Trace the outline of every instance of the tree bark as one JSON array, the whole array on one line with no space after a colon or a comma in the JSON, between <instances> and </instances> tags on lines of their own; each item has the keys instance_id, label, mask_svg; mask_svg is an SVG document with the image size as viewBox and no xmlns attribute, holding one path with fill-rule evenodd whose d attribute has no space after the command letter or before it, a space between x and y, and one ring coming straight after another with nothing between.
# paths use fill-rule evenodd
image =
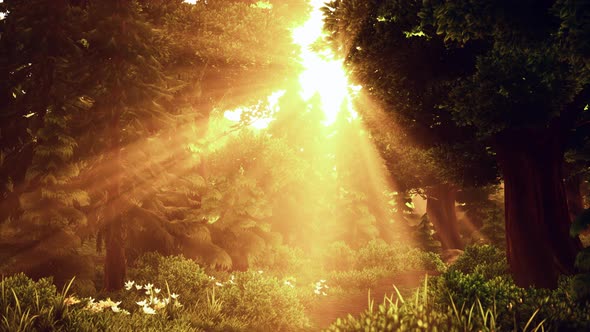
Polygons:
<instances>
[{"instance_id":1,"label":"tree bark","mask_svg":"<svg viewBox=\"0 0 590 332\"><path fill-rule=\"evenodd\" d=\"M582 179L580 175L574 175L569 177L565 181L565 189L570 219L572 221L584 210L584 206L583 199L580 186Z\"/></svg>"},{"instance_id":2,"label":"tree bark","mask_svg":"<svg viewBox=\"0 0 590 332\"><path fill-rule=\"evenodd\" d=\"M105 244L106 252L104 271L104 288L108 291L113 291L122 289L124 285L126 274L126 258L124 240L124 232L121 218L118 216L116 220L112 220L106 228L106 246Z\"/></svg>"},{"instance_id":3,"label":"tree bark","mask_svg":"<svg viewBox=\"0 0 590 332\"><path fill-rule=\"evenodd\" d=\"M559 131L552 127L535 129L523 129L500 133L495 139L496 155L503 177L505 197L505 217L508 263L516 284L522 287L533 286L547 288L556 288L559 274L572 274L575 256L581 246L579 240L570 238L569 233L569 216L563 181L563 149Z\"/></svg>"},{"instance_id":4,"label":"tree bark","mask_svg":"<svg viewBox=\"0 0 590 332\"><path fill-rule=\"evenodd\" d=\"M464 247L458 229L455 207L455 201L456 189L448 184L439 184L428 190L427 204L426 209L429 221L431 221L438 235L442 245L442 250L453 249L463 249Z\"/></svg>"},{"instance_id":5,"label":"tree bark","mask_svg":"<svg viewBox=\"0 0 590 332\"><path fill-rule=\"evenodd\" d=\"M120 121L118 115L112 120L111 133L113 155L110 161L113 163L113 172L108 189L108 194L105 233L105 245L106 253L104 269L104 288L108 291L118 290L123 288L126 275L125 237L123 223L123 215L125 211L121 188L123 175L123 170L121 157L120 138Z\"/></svg>"}]
</instances>

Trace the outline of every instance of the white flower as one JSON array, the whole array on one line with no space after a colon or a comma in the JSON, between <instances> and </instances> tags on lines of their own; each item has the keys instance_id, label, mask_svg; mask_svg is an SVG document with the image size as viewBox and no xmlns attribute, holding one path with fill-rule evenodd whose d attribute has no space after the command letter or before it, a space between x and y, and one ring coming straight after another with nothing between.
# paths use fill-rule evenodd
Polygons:
<instances>
[{"instance_id":1,"label":"white flower","mask_svg":"<svg viewBox=\"0 0 590 332\"><path fill-rule=\"evenodd\" d=\"M141 306L145 306L147 305L147 301L145 299L143 300L135 303L138 305Z\"/></svg>"},{"instance_id":2,"label":"white flower","mask_svg":"<svg viewBox=\"0 0 590 332\"><path fill-rule=\"evenodd\" d=\"M327 281L323 279L322 280L321 278L320 283L324 283Z\"/></svg>"},{"instance_id":3,"label":"white flower","mask_svg":"<svg viewBox=\"0 0 590 332\"><path fill-rule=\"evenodd\" d=\"M136 284L135 286L136 290L139 290L143 288L143 286L139 284Z\"/></svg>"},{"instance_id":4,"label":"white flower","mask_svg":"<svg viewBox=\"0 0 590 332\"><path fill-rule=\"evenodd\" d=\"M149 290L153 288L153 284L149 283L147 284L143 287L147 290Z\"/></svg>"},{"instance_id":5,"label":"white flower","mask_svg":"<svg viewBox=\"0 0 590 332\"><path fill-rule=\"evenodd\" d=\"M125 288L126 290L130 290L133 286L135 282L130 280L126 282L125 283Z\"/></svg>"},{"instance_id":6,"label":"white flower","mask_svg":"<svg viewBox=\"0 0 590 332\"><path fill-rule=\"evenodd\" d=\"M115 306L111 306L111 310L116 313L120 312L121 310L119 307Z\"/></svg>"},{"instance_id":7,"label":"white flower","mask_svg":"<svg viewBox=\"0 0 590 332\"><path fill-rule=\"evenodd\" d=\"M175 293L172 293L170 296L171 298L176 299L180 296L179 295Z\"/></svg>"},{"instance_id":8,"label":"white flower","mask_svg":"<svg viewBox=\"0 0 590 332\"><path fill-rule=\"evenodd\" d=\"M324 296L326 296L328 295L324 292L322 292L323 297Z\"/></svg>"},{"instance_id":9,"label":"white flower","mask_svg":"<svg viewBox=\"0 0 590 332\"><path fill-rule=\"evenodd\" d=\"M262 270L258 270L258 273L261 274L264 272Z\"/></svg>"},{"instance_id":10,"label":"white flower","mask_svg":"<svg viewBox=\"0 0 590 332\"><path fill-rule=\"evenodd\" d=\"M317 289L313 291L315 292L314 293L319 295L320 293L321 292Z\"/></svg>"},{"instance_id":11,"label":"white flower","mask_svg":"<svg viewBox=\"0 0 590 332\"><path fill-rule=\"evenodd\" d=\"M216 282L215 285L221 287L223 287L223 284L219 282Z\"/></svg>"},{"instance_id":12,"label":"white flower","mask_svg":"<svg viewBox=\"0 0 590 332\"><path fill-rule=\"evenodd\" d=\"M143 312L146 314L154 314L157 312L154 309L146 305L147 306L143 306Z\"/></svg>"},{"instance_id":13,"label":"white flower","mask_svg":"<svg viewBox=\"0 0 590 332\"><path fill-rule=\"evenodd\" d=\"M160 293L161 289L157 288L154 288L154 292L157 294Z\"/></svg>"},{"instance_id":14,"label":"white flower","mask_svg":"<svg viewBox=\"0 0 590 332\"><path fill-rule=\"evenodd\" d=\"M209 276L210 281L211 280L215 280L215 277L213 276Z\"/></svg>"}]
</instances>

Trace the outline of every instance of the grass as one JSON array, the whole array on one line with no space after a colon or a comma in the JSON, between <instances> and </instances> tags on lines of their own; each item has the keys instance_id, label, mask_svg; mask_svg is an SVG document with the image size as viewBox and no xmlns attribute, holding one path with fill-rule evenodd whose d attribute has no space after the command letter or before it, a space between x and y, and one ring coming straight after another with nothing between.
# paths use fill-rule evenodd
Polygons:
<instances>
[{"instance_id":1,"label":"grass","mask_svg":"<svg viewBox=\"0 0 590 332\"><path fill-rule=\"evenodd\" d=\"M381 251L382 244L373 243L368 249L346 252L354 258L361 254L365 262L373 262L371 267L350 264L346 270L316 269L314 279L287 275L284 266L280 272L251 270L243 272L219 273L214 277L190 260L180 257L150 256L130 272L143 280L128 282L121 292L101 295L99 299L80 297L71 293L72 280L59 292L49 279L32 280L23 274L3 277L0 283L0 331L61 331L66 330L89 331L260 331L265 330L288 331L316 331L306 314L324 298L338 299L338 295L353 294L371 287L366 286L399 269L407 253L394 250ZM439 276L425 278L422 286L408 293L392 286L393 295L384 297L382 303L377 305L370 292L366 310L356 317L349 315L336 320L326 331L393 330L410 331L537 331L556 330L582 331L590 329L590 307L573 302L569 279L564 279L557 290L519 289L505 273L504 267L498 261L499 254L492 248L483 246L468 249L466 255L459 259L455 267L447 269ZM421 262L414 258L414 263L408 264L412 268ZM350 257L342 258L351 263ZM381 261L371 255L382 257Z\"/></svg>"}]
</instances>

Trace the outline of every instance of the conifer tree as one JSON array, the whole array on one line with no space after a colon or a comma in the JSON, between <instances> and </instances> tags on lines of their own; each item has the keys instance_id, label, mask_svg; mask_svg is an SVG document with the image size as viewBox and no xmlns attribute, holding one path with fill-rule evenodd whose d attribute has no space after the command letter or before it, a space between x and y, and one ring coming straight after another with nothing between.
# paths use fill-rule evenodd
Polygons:
<instances>
[{"instance_id":1,"label":"conifer tree","mask_svg":"<svg viewBox=\"0 0 590 332\"><path fill-rule=\"evenodd\" d=\"M169 97L162 65L167 49L165 39L146 20L139 7L134 1L120 0L94 1L89 5L87 43L88 41L88 70L93 73L87 86L91 87L90 94L95 101L92 118L98 125L93 129L104 139L96 145L104 154L103 167L108 170L105 188L105 204L101 218L105 236L106 248L104 286L106 290L122 289L126 273L125 240L125 216L132 204L130 200L132 188L126 173L127 165L142 161L126 159L127 151L126 146L142 135L146 135L160 128L169 118L161 105L161 100Z\"/></svg>"},{"instance_id":2,"label":"conifer tree","mask_svg":"<svg viewBox=\"0 0 590 332\"><path fill-rule=\"evenodd\" d=\"M13 99L6 106L9 113L31 119L28 124L32 154L29 164L17 165L25 171L24 179L15 185L21 187L19 200L21 213L13 216L3 227L6 242L12 239L22 245L16 245L12 259L7 263L8 269L17 270L29 269L42 262L39 258L49 261L76 248L80 240L76 233L77 228L86 223L86 218L79 208L88 204L88 195L82 190L71 187L72 181L79 175L79 165L73 157L77 143L70 131L70 122L75 113L90 106L76 85L83 76L78 72L82 46L78 41L80 37L80 20L83 16L83 10L65 1L40 1L10 2L6 4L9 14L4 23L7 28L2 41L2 47L16 47L17 54L12 50L3 48L3 53L11 56L6 59L6 67L10 73L6 88L11 89ZM12 151L18 154L18 148Z\"/></svg>"}]
</instances>

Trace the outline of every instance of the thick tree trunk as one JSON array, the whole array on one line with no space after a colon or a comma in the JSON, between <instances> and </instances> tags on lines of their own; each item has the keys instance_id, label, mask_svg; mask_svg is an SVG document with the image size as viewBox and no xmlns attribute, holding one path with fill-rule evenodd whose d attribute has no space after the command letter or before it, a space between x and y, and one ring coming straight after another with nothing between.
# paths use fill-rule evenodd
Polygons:
<instances>
[{"instance_id":1,"label":"thick tree trunk","mask_svg":"<svg viewBox=\"0 0 590 332\"><path fill-rule=\"evenodd\" d=\"M115 220L110 222L106 229L105 233L106 237L105 242L106 253L104 269L104 286L105 290L110 291L119 290L123 288L126 275L126 260L124 238L124 232L120 216Z\"/></svg>"},{"instance_id":2,"label":"thick tree trunk","mask_svg":"<svg viewBox=\"0 0 590 332\"><path fill-rule=\"evenodd\" d=\"M451 185L445 184L441 184L435 186L428 190L427 204L426 209L429 221L431 221L438 235L442 245L442 250L453 249L463 249L464 247L458 229L455 207L455 199L456 191Z\"/></svg>"},{"instance_id":3,"label":"thick tree trunk","mask_svg":"<svg viewBox=\"0 0 590 332\"><path fill-rule=\"evenodd\" d=\"M547 128L514 131L499 134L496 138L496 155L504 180L505 202L505 216L508 263L516 284L523 287L531 286L556 288L558 275L572 273L575 255L580 247L579 240L570 238L569 233L569 218L562 173L563 152L559 131Z\"/></svg>"},{"instance_id":4,"label":"thick tree trunk","mask_svg":"<svg viewBox=\"0 0 590 332\"><path fill-rule=\"evenodd\" d=\"M566 179L565 184L565 188L570 218L572 221L584 210L584 206L583 199L581 191L581 183L582 179L580 175L575 175Z\"/></svg>"},{"instance_id":5,"label":"thick tree trunk","mask_svg":"<svg viewBox=\"0 0 590 332\"><path fill-rule=\"evenodd\" d=\"M124 200L121 189L124 169L123 170L121 151L121 133L120 116L116 112L111 120L111 143L112 155L108 162L112 162L112 174L109 178L108 195L106 211L105 242L106 255L104 269L104 288L108 291L119 290L123 288L126 274L125 233L124 235L123 216L125 211Z\"/></svg>"}]
</instances>

